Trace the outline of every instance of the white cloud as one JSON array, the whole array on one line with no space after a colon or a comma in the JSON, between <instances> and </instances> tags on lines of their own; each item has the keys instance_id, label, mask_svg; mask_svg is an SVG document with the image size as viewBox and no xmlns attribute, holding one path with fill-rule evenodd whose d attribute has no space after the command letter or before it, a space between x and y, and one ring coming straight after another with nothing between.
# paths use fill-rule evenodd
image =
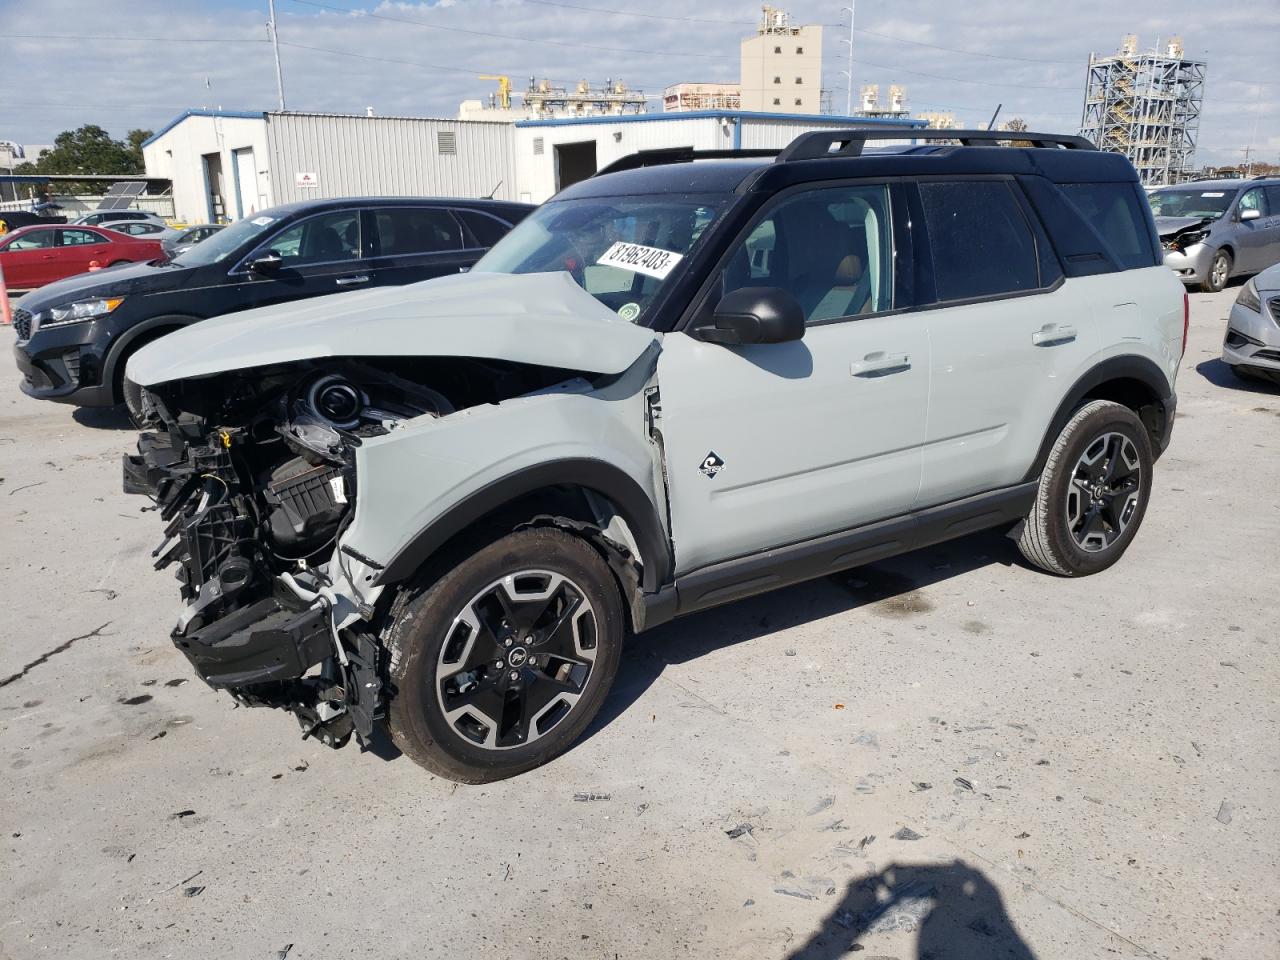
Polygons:
<instances>
[{"instance_id":1,"label":"white cloud","mask_svg":"<svg viewBox=\"0 0 1280 960\"><path fill-rule=\"evenodd\" d=\"M1271 4L1206 5L1200 0L1168 0L1125 5L1092 0L1060 6L1064 13L1045 15L1046 5L973 0L961 4L898 0L890 8L862 4L855 39L855 83L906 84L911 107L951 110L970 124L983 125L1000 102L1003 118L1020 115L1035 129L1074 132L1079 123L1087 54L1115 50L1124 34L1137 31L1144 47L1180 32L1189 53L1209 61L1209 81L1201 132L1200 162L1237 161L1257 128L1257 143L1273 153L1280 120L1280 81L1274 80L1274 37L1280 34L1280 10ZM668 83L684 80L725 80L737 77L737 42L751 27L598 14L517 0L441 0L435 3L277 0L286 88L290 109L390 114L453 116L460 100L484 96L493 86L478 74L510 73L517 92L532 75L567 83L618 77L656 97ZM186 108L206 106L256 110L275 107L275 79L265 31L265 0L212 0L199 6L155 0L110 4L97 0L12 0L0 9L0 33L9 51L0 119L0 138L47 143L58 131L95 121L120 136L131 127L158 127ZM637 12L753 22L758 4L705 0L695 7L679 0L651 0ZM825 31L827 84L842 107L845 31L834 25ZM804 0L788 5L797 23L834 20L838 5ZM133 40L22 39L25 34L154 38ZM571 4L626 9L622 0L563 0ZM873 33L968 51L963 53L898 42Z\"/></svg>"}]
</instances>

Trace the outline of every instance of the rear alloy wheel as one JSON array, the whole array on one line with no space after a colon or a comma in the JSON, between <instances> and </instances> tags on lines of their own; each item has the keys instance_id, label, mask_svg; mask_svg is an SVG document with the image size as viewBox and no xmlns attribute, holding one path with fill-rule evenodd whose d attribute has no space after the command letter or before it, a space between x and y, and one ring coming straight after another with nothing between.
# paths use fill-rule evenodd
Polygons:
<instances>
[{"instance_id":1,"label":"rear alloy wheel","mask_svg":"<svg viewBox=\"0 0 1280 960\"><path fill-rule=\"evenodd\" d=\"M471 784L501 779L537 767L570 747L601 707L618 667L625 628L620 595L607 564L587 542L557 529L529 529L510 534L466 559L428 589L396 605L388 633L393 694L387 719L394 741L409 757L436 774Z\"/></svg>"},{"instance_id":2,"label":"rear alloy wheel","mask_svg":"<svg viewBox=\"0 0 1280 960\"><path fill-rule=\"evenodd\" d=\"M1232 262L1230 254L1224 250L1215 252L1207 274L1200 288L1205 292L1220 292L1226 285L1230 276Z\"/></svg>"},{"instance_id":3,"label":"rear alloy wheel","mask_svg":"<svg viewBox=\"0 0 1280 960\"><path fill-rule=\"evenodd\" d=\"M1036 501L1018 542L1025 559L1046 570L1066 576L1079 576L1099 572L1117 561L1134 537L1145 512L1151 489L1153 456L1147 431L1133 410L1110 401L1091 401L1077 411L1058 436L1041 476Z\"/></svg>"}]
</instances>

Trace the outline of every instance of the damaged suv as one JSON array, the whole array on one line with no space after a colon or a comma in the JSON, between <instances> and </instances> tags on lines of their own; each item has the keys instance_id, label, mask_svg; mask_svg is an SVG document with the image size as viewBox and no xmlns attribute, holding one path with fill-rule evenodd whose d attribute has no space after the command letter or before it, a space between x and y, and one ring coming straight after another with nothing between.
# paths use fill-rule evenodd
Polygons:
<instances>
[{"instance_id":1,"label":"damaged suv","mask_svg":"<svg viewBox=\"0 0 1280 960\"><path fill-rule=\"evenodd\" d=\"M674 617L986 528L1007 529L1032 563L1063 576L1091 574L1112 565L1135 538L1151 493L1153 463L1169 442L1186 327L1186 294L1161 261L1160 243L1131 165L1074 137L1020 134L1032 147L1000 146L994 133L883 129L806 133L779 153L656 151L632 155L544 203L464 275L225 316L175 333L137 353L128 366L153 427L125 463L125 489L154 497L166 528L155 566L176 566L184 608L171 637L203 679L243 703L292 710L308 734L337 746L385 721L397 746L428 770L463 782L483 782L527 771L569 748L596 715L617 672L624 638ZM926 139L863 153L866 140Z\"/></svg>"}]
</instances>

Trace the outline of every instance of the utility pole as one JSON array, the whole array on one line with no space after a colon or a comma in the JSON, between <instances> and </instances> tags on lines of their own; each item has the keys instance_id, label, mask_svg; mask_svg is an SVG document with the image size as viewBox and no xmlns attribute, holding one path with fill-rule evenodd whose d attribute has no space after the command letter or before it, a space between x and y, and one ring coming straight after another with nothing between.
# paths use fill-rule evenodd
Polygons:
<instances>
[{"instance_id":1,"label":"utility pole","mask_svg":"<svg viewBox=\"0 0 1280 960\"><path fill-rule=\"evenodd\" d=\"M853 82L853 54L854 32L854 21L856 0L850 0L850 6L841 8L843 12L848 12L850 18L848 39L839 41L848 45L848 71L841 71L846 74L847 82L846 116L852 116Z\"/></svg>"},{"instance_id":2,"label":"utility pole","mask_svg":"<svg viewBox=\"0 0 1280 960\"><path fill-rule=\"evenodd\" d=\"M278 109L283 113L286 109L286 105L282 72L279 50L277 25L274 0L268 0L269 14L268 28L273 49L275 69L278 92Z\"/></svg>"}]
</instances>

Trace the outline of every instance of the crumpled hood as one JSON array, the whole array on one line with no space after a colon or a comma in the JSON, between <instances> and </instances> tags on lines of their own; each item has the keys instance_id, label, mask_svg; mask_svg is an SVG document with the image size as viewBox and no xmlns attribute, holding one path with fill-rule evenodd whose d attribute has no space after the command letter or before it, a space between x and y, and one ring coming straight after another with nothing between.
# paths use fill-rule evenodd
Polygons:
<instances>
[{"instance_id":1,"label":"crumpled hood","mask_svg":"<svg viewBox=\"0 0 1280 960\"><path fill-rule=\"evenodd\" d=\"M655 332L623 320L579 287L567 273L507 274L472 272L402 286L331 295L225 315L193 324L139 350L129 361L126 376L142 386L248 368L333 356L452 356L507 360L602 374L617 374L628 368L656 338Z\"/></svg>"},{"instance_id":2,"label":"crumpled hood","mask_svg":"<svg viewBox=\"0 0 1280 960\"><path fill-rule=\"evenodd\" d=\"M1156 217L1155 221L1159 236L1164 237L1171 236L1191 227L1206 226L1213 222L1213 218L1197 217Z\"/></svg>"}]
</instances>

